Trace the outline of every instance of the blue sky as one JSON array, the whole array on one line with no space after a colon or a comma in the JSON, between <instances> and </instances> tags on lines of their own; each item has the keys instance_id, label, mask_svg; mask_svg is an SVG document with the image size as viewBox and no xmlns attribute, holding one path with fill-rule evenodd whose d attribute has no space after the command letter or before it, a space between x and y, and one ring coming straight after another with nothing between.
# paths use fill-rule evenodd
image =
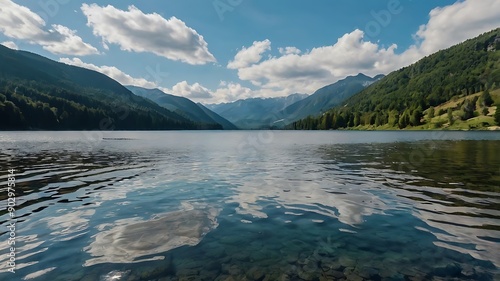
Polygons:
<instances>
[{"instance_id":1,"label":"blue sky","mask_svg":"<svg viewBox=\"0 0 500 281\"><path fill-rule=\"evenodd\" d=\"M281 0L272 1L228 0L115 1L19 0L1 0L0 16L0 42L7 46L37 53L52 59L100 71L124 84L133 84L149 88L157 87L169 93L185 96L204 103L225 102L243 98L283 96L297 92L310 94L320 87L361 72L369 75L384 74L414 62L424 56L500 26L500 0L431 1L401 0L321 0L313 1Z\"/></svg>"}]
</instances>

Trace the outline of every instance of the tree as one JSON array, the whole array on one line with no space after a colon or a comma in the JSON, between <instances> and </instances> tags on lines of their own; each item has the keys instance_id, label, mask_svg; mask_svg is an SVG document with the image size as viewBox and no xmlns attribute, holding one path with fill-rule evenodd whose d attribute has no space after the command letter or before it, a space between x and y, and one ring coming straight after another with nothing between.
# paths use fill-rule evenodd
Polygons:
<instances>
[{"instance_id":1,"label":"tree","mask_svg":"<svg viewBox=\"0 0 500 281\"><path fill-rule=\"evenodd\" d=\"M346 122L344 117L343 114L338 114L336 122L337 122L337 128L345 128L346 126Z\"/></svg>"},{"instance_id":2,"label":"tree","mask_svg":"<svg viewBox=\"0 0 500 281\"><path fill-rule=\"evenodd\" d=\"M453 116L453 112L452 108L448 108L447 113L448 120L450 125L452 125L454 121Z\"/></svg>"},{"instance_id":3,"label":"tree","mask_svg":"<svg viewBox=\"0 0 500 281\"><path fill-rule=\"evenodd\" d=\"M351 113L348 114L349 118L349 121L347 125L349 127L354 127L355 123L354 121L355 117L355 115Z\"/></svg>"},{"instance_id":4,"label":"tree","mask_svg":"<svg viewBox=\"0 0 500 281\"><path fill-rule=\"evenodd\" d=\"M400 129L403 129L407 127L408 126L410 117L409 116L408 110L405 110L399 119L399 120L398 124Z\"/></svg>"},{"instance_id":5,"label":"tree","mask_svg":"<svg viewBox=\"0 0 500 281\"><path fill-rule=\"evenodd\" d=\"M464 103L461 108L463 112L462 116L461 117L462 120L467 120L473 117L474 117L474 106L473 102L472 102L467 99L464 102Z\"/></svg>"},{"instance_id":6,"label":"tree","mask_svg":"<svg viewBox=\"0 0 500 281\"><path fill-rule=\"evenodd\" d=\"M487 90L486 90L482 92L481 99L480 99L483 106L489 107L493 105L494 102L489 91Z\"/></svg>"},{"instance_id":7,"label":"tree","mask_svg":"<svg viewBox=\"0 0 500 281\"><path fill-rule=\"evenodd\" d=\"M476 109L476 105L479 99L479 98L480 97L476 96L472 99L471 103L473 111L477 110Z\"/></svg>"},{"instance_id":8,"label":"tree","mask_svg":"<svg viewBox=\"0 0 500 281\"><path fill-rule=\"evenodd\" d=\"M435 117L435 108L432 106L429 108L428 115L429 120L430 120Z\"/></svg>"},{"instance_id":9,"label":"tree","mask_svg":"<svg viewBox=\"0 0 500 281\"><path fill-rule=\"evenodd\" d=\"M23 128L25 127L24 122L25 124L24 116L20 110L15 104L10 101L6 100L5 102L0 102L0 117L2 121L0 125L0 129L7 129L9 130Z\"/></svg>"},{"instance_id":10,"label":"tree","mask_svg":"<svg viewBox=\"0 0 500 281\"><path fill-rule=\"evenodd\" d=\"M375 119L375 126L381 126L383 121L381 116L380 113L377 113Z\"/></svg>"},{"instance_id":11,"label":"tree","mask_svg":"<svg viewBox=\"0 0 500 281\"><path fill-rule=\"evenodd\" d=\"M496 109L496 111L494 117L497 124L500 125L500 105L498 105Z\"/></svg>"},{"instance_id":12,"label":"tree","mask_svg":"<svg viewBox=\"0 0 500 281\"><path fill-rule=\"evenodd\" d=\"M331 129L332 127L332 118L330 113L329 112L325 114L324 114L321 119L322 119L321 122L320 129L327 130Z\"/></svg>"},{"instance_id":13,"label":"tree","mask_svg":"<svg viewBox=\"0 0 500 281\"><path fill-rule=\"evenodd\" d=\"M489 112L489 109L486 107L485 106L482 110L482 114L485 116L487 116Z\"/></svg>"},{"instance_id":14,"label":"tree","mask_svg":"<svg viewBox=\"0 0 500 281\"><path fill-rule=\"evenodd\" d=\"M354 127L356 127L360 125L360 119L361 117L359 112L356 112L354 118Z\"/></svg>"},{"instance_id":15,"label":"tree","mask_svg":"<svg viewBox=\"0 0 500 281\"><path fill-rule=\"evenodd\" d=\"M414 109L410 117L410 124L413 126L417 126L421 124L420 121L420 120L422 116L422 112L421 108Z\"/></svg>"},{"instance_id":16,"label":"tree","mask_svg":"<svg viewBox=\"0 0 500 281\"><path fill-rule=\"evenodd\" d=\"M391 127L398 126L399 122L399 113L395 110L393 110L389 112L388 123Z\"/></svg>"},{"instance_id":17,"label":"tree","mask_svg":"<svg viewBox=\"0 0 500 281\"><path fill-rule=\"evenodd\" d=\"M370 116L369 124L372 125L376 125L377 113L375 112L373 112Z\"/></svg>"},{"instance_id":18,"label":"tree","mask_svg":"<svg viewBox=\"0 0 500 281\"><path fill-rule=\"evenodd\" d=\"M336 130L337 129L339 128L338 117L338 113L334 113L332 116L332 129Z\"/></svg>"}]
</instances>

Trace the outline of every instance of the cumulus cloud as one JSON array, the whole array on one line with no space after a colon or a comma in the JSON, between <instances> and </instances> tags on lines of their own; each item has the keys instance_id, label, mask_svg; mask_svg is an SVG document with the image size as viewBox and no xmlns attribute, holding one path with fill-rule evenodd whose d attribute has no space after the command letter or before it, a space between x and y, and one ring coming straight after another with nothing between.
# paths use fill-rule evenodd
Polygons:
<instances>
[{"instance_id":1,"label":"cumulus cloud","mask_svg":"<svg viewBox=\"0 0 500 281\"><path fill-rule=\"evenodd\" d=\"M262 54L266 51L271 50L271 41L267 39L263 41L254 41L252 45L247 48L243 47L235 56L234 60L230 61L227 66L230 69L237 69L247 67L255 63L258 63L262 58Z\"/></svg>"},{"instance_id":2,"label":"cumulus cloud","mask_svg":"<svg viewBox=\"0 0 500 281\"><path fill-rule=\"evenodd\" d=\"M158 88L167 93L188 98L196 102L211 103L231 102L239 99L243 99L253 97L256 93L249 88L243 86L238 83L233 82L221 81L217 89L213 91L197 82L190 85L187 81L182 81L176 84L171 88L159 87L157 83L149 81L143 78L135 78L128 74L113 66L98 66L90 63L86 63L78 58L59 58L60 62L97 71L106 75L124 85L132 85L147 88Z\"/></svg>"},{"instance_id":3,"label":"cumulus cloud","mask_svg":"<svg viewBox=\"0 0 500 281\"><path fill-rule=\"evenodd\" d=\"M467 0L465 1L459 1L455 4L444 7L440 7L433 9L430 13L430 18L427 24L421 26L416 35L417 39L421 41L419 48L422 54L426 55L451 46L490 30L500 27L500 1L496 0Z\"/></svg>"},{"instance_id":4,"label":"cumulus cloud","mask_svg":"<svg viewBox=\"0 0 500 281\"><path fill-rule=\"evenodd\" d=\"M46 50L55 54L64 54L69 55L82 56L94 54L100 53L96 48L89 44L84 42L82 38L76 35L76 31L70 29L64 26L55 24L47 27L45 21L37 14L33 12L28 8L17 4L9 0L3 0L0 9L1 16L0 19L0 31L6 36L14 39L26 41L32 44L36 44L40 45Z\"/></svg>"},{"instance_id":5,"label":"cumulus cloud","mask_svg":"<svg viewBox=\"0 0 500 281\"><path fill-rule=\"evenodd\" d=\"M67 64L85 68L96 71L102 73L124 85L132 85L147 88L156 88L157 84L153 82L147 80L143 78L135 78L125 73L119 69L113 66L96 66L96 65L83 62L81 59L77 58L69 59L71 58L61 58L59 61Z\"/></svg>"},{"instance_id":6,"label":"cumulus cloud","mask_svg":"<svg viewBox=\"0 0 500 281\"><path fill-rule=\"evenodd\" d=\"M231 102L240 99L244 99L254 97L255 93L249 88L245 87L238 83L232 82L222 82L219 87L213 94L213 98L212 98L211 102L216 103L227 102Z\"/></svg>"},{"instance_id":7,"label":"cumulus cloud","mask_svg":"<svg viewBox=\"0 0 500 281\"><path fill-rule=\"evenodd\" d=\"M240 99L252 98L256 93L249 88L245 87L238 83L233 82L221 81L216 90L212 90L198 83L190 84L186 81L182 81L170 88L159 88L163 91L174 95L188 98L196 102L201 102L205 104L231 102Z\"/></svg>"},{"instance_id":8,"label":"cumulus cloud","mask_svg":"<svg viewBox=\"0 0 500 281\"><path fill-rule=\"evenodd\" d=\"M416 43L400 53L396 53L397 45L393 44L387 47L368 41L363 31L355 30L342 36L334 45L317 47L305 53L294 47L277 48L281 56L269 58L261 61L263 52L270 50L271 41L266 43L266 48L258 47L257 42L248 48L244 48L236 54L235 58L227 67L231 69L237 69L239 78L244 81L248 81L260 89L253 92L268 96L278 96L282 94L303 93L310 93L327 84L333 83L350 75L354 75L361 72L368 75L385 74L415 62L425 56L463 41L500 26L500 1L494 0L464 0L448 6L433 9L429 15L429 21L420 27L414 36Z\"/></svg>"},{"instance_id":9,"label":"cumulus cloud","mask_svg":"<svg viewBox=\"0 0 500 281\"><path fill-rule=\"evenodd\" d=\"M287 47L283 48L281 47L278 49L280 54L284 55L293 54L300 54L301 52L301 50L295 47Z\"/></svg>"},{"instance_id":10,"label":"cumulus cloud","mask_svg":"<svg viewBox=\"0 0 500 281\"><path fill-rule=\"evenodd\" d=\"M149 52L169 59L183 62L194 65L204 64L216 61L215 57L209 52L207 43L204 38L178 18L172 17L168 20L156 13L150 14L146 14L134 6L129 6L127 11L120 10L110 5L103 7L93 4L84 4L80 7L88 21L87 25L93 29L94 35L101 37L104 45L109 44L118 44L122 50L134 52Z\"/></svg>"},{"instance_id":11,"label":"cumulus cloud","mask_svg":"<svg viewBox=\"0 0 500 281\"><path fill-rule=\"evenodd\" d=\"M332 83L348 75L362 72L371 75L388 72L393 69L392 60L395 55L394 51L397 46L393 45L387 48L382 48L375 44L363 40L364 33L359 29L340 37L335 45L315 48L309 52L301 55L297 48L289 47L281 50L282 56L278 57L272 57L259 63L238 68L238 75L240 79L249 81L254 85L265 89L278 91L286 88L289 94L294 92L309 93L326 84Z\"/></svg>"},{"instance_id":12,"label":"cumulus cloud","mask_svg":"<svg viewBox=\"0 0 500 281\"><path fill-rule=\"evenodd\" d=\"M190 99L199 100L204 100L212 98L212 94L209 89L208 89L204 87L198 83L195 83L191 85L186 81L182 81L173 86L172 89L166 89L167 91L172 93L174 95L185 97Z\"/></svg>"},{"instance_id":13,"label":"cumulus cloud","mask_svg":"<svg viewBox=\"0 0 500 281\"><path fill-rule=\"evenodd\" d=\"M7 42L0 43L1 44L11 49L18 50L18 48L17 44L16 44L12 41L5 41Z\"/></svg>"}]
</instances>

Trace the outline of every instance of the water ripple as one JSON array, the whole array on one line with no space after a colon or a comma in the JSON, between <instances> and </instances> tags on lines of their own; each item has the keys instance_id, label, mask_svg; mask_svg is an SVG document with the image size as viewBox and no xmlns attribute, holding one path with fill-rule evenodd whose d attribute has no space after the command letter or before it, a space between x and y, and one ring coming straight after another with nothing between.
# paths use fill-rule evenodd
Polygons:
<instances>
[{"instance_id":1,"label":"water ripple","mask_svg":"<svg viewBox=\"0 0 500 281\"><path fill-rule=\"evenodd\" d=\"M276 134L274 143L240 151L239 144L249 132L221 135L214 133L207 138L185 140L196 133L150 133L116 132L93 150L83 150L75 136L62 134L62 138L46 136L23 141L11 136L1 137L0 161L10 168L16 168L17 269L26 280L50 279L57 280L108 280L125 277L129 280L155 280L165 276L176 278L202 275L208 279L229 277L262 279L264 275L273 280L285 275L290 279L338 278L387 279L418 279L447 278L491 280L498 276L500 232L500 153L498 140L397 142L380 140L367 144L346 142L348 133L341 138L345 142L333 143L330 134L306 135L291 141L287 132ZM7 249L6 181L8 175L0 173L0 226L0 248ZM0 275L7 270L7 257L0 257ZM425 156L417 160L415 152Z\"/></svg>"}]
</instances>

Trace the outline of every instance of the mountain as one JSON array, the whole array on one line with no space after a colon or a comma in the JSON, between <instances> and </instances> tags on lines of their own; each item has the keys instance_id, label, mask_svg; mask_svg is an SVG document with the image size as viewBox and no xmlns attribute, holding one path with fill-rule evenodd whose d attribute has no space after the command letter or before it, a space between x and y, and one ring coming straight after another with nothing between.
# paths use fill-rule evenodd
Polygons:
<instances>
[{"instance_id":1,"label":"mountain","mask_svg":"<svg viewBox=\"0 0 500 281\"><path fill-rule=\"evenodd\" d=\"M235 130L239 129L239 128L229 121L211 110L206 107L200 103L197 103L198 106L212 119L217 123L221 125L226 130Z\"/></svg>"},{"instance_id":2,"label":"mountain","mask_svg":"<svg viewBox=\"0 0 500 281\"><path fill-rule=\"evenodd\" d=\"M372 78L361 73L356 76L350 76L333 84L324 87L318 90L311 95L296 94L286 97L262 99L264 98L254 98L228 103L213 105L208 105L208 107L235 124L241 128L250 129L271 128L269 127L280 128L292 122L308 116L317 116L335 106L340 104L348 98L364 89L368 86L381 79L384 75L379 75Z\"/></svg>"},{"instance_id":3,"label":"mountain","mask_svg":"<svg viewBox=\"0 0 500 281\"><path fill-rule=\"evenodd\" d=\"M449 101L455 101L464 98L462 103L454 102L454 108L450 108L449 126L458 118L465 120L479 113L478 106L483 107L480 111L484 111L485 103L471 96L487 89L491 91L500 88L500 27L475 38L428 56L409 66L393 72L374 84L343 102L344 106L334 108L317 118L306 118L291 124L288 128L301 129L334 129L361 126L387 126L387 128L402 128L420 126L427 121L423 117L425 112L433 111L434 107ZM459 112L457 117L453 112Z\"/></svg>"},{"instance_id":4,"label":"mountain","mask_svg":"<svg viewBox=\"0 0 500 281\"><path fill-rule=\"evenodd\" d=\"M111 130L115 129L128 130L185 129L220 129L221 125L208 125L195 123L178 114L164 108L147 99L135 95L119 83L105 75L98 72L53 61L49 59L29 52L13 50L0 45L0 116L1 122L0 129L16 130L25 129L60 130Z\"/></svg>"},{"instance_id":5,"label":"mountain","mask_svg":"<svg viewBox=\"0 0 500 281\"><path fill-rule=\"evenodd\" d=\"M287 107L281 112L287 123L310 116L316 116L325 112L335 106L339 105L344 101L384 77L384 75L378 75L372 78L360 73L356 76L350 76L333 84L324 87L318 90L314 93L306 98L299 101Z\"/></svg>"},{"instance_id":6,"label":"mountain","mask_svg":"<svg viewBox=\"0 0 500 281\"><path fill-rule=\"evenodd\" d=\"M222 117L202 106L201 106L186 98L168 94L158 89L149 89L133 86L126 86L126 88L136 95L149 99L161 106L182 116L195 122L210 125L216 124L220 125L225 129L237 129L236 126Z\"/></svg>"},{"instance_id":7,"label":"mountain","mask_svg":"<svg viewBox=\"0 0 500 281\"><path fill-rule=\"evenodd\" d=\"M211 104L206 105L207 108L217 113L231 122L241 129L254 129L269 128L277 121L283 118L280 112L288 106L300 100L301 100L308 96L304 94L293 94L287 97L269 98L254 98L239 100L231 103Z\"/></svg>"}]
</instances>

